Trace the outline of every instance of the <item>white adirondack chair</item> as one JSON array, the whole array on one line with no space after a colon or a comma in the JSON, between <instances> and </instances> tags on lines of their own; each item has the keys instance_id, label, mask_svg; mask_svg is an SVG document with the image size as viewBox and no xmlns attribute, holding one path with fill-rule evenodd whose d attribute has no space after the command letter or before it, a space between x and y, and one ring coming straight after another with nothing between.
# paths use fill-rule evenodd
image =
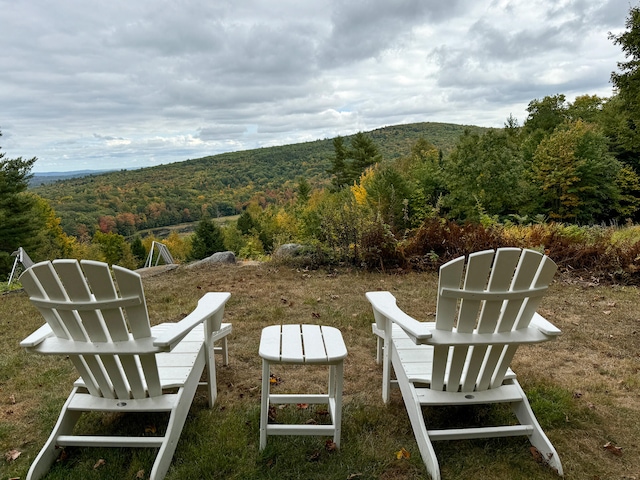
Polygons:
<instances>
[{"instance_id":1,"label":"white adirondack chair","mask_svg":"<svg viewBox=\"0 0 640 480\"><path fill-rule=\"evenodd\" d=\"M512 248L503 248L470 254L465 270L465 257L456 258L440 268L436 322L420 322L409 316L399 308L393 295L388 292L369 292L365 295L373 307L375 322L373 329L379 336L383 367L382 395L385 403L389 401L392 365L406 407L423 460L433 479L440 479L440 471L432 440L447 440L526 435L548 464L562 476L563 470L557 452L541 428L522 389L509 365L519 345L547 341L559 335L561 331L535 312L557 269L553 260L535 251ZM508 402L521 425L435 430L426 428L421 406L434 406L487 404Z\"/></svg>"},{"instance_id":2,"label":"white adirondack chair","mask_svg":"<svg viewBox=\"0 0 640 480\"><path fill-rule=\"evenodd\" d=\"M80 375L64 406L49 438L31 466L26 478L38 479L46 473L60 452L59 447L71 446L108 447L150 447L159 448L149 479L163 479L169 466L203 371L207 371L206 378L209 406L213 406L217 393L213 343L231 333L231 324L222 323L224 307L230 293L207 293L199 301L193 312L179 322L150 326L142 283L139 274L117 266L113 267L114 282L108 264L93 261L57 260L38 263L23 273L20 280L31 300L46 320L45 324L20 343L28 351L49 355L68 355ZM71 432L84 411L114 412L171 412L164 436L138 436L76 435ZM225 344L222 349L226 359L227 353Z\"/></svg>"}]
</instances>

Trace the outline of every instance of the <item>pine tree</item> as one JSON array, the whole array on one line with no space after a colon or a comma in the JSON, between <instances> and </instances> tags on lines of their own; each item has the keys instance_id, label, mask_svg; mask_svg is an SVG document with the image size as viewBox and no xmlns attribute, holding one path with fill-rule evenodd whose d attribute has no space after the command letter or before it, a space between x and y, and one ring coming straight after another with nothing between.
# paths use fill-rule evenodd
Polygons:
<instances>
[{"instance_id":1,"label":"pine tree","mask_svg":"<svg viewBox=\"0 0 640 480\"><path fill-rule=\"evenodd\" d=\"M225 250L224 243L223 234L220 228L215 222L208 218L204 218L199 223L192 238L192 247L190 257L195 260L205 258L217 252Z\"/></svg>"},{"instance_id":2,"label":"pine tree","mask_svg":"<svg viewBox=\"0 0 640 480\"><path fill-rule=\"evenodd\" d=\"M36 237L37 231L41 226L41 222L34 222L32 217L35 200L34 196L26 194L28 182L31 177L31 168L37 159L24 160L20 157L15 159L5 159L5 154L0 151L0 226L0 278L10 271L12 260L10 256L18 247L23 247L28 252L34 248L33 242Z\"/></svg>"}]
</instances>

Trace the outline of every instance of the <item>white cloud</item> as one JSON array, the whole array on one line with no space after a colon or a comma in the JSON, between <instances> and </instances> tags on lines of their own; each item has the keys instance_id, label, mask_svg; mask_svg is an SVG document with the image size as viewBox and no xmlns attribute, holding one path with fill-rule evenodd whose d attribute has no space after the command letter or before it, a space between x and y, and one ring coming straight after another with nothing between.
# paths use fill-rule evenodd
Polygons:
<instances>
[{"instance_id":1,"label":"white cloud","mask_svg":"<svg viewBox=\"0 0 640 480\"><path fill-rule=\"evenodd\" d=\"M581 94L611 95L609 76L622 56L607 34L622 31L630 5L628 0L529 0L451 0L444 2L405 0L232 1L123 1L40 0L20 1L0 0L3 40L0 61L4 68L0 80L0 144L9 157L39 157L35 171L142 167L235 150L327 138L399 123L426 121L501 126L510 113L523 121L529 100L563 92L569 99Z\"/></svg>"}]
</instances>

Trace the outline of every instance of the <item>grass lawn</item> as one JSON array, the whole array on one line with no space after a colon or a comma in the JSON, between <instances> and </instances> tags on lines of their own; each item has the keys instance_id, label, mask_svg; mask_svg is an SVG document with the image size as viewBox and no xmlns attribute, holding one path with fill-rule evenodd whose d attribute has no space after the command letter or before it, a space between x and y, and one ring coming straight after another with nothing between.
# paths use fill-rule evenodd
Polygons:
<instances>
[{"instance_id":1,"label":"grass lawn","mask_svg":"<svg viewBox=\"0 0 640 480\"><path fill-rule=\"evenodd\" d=\"M198 298L208 291L229 291L232 295L226 307L225 321L234 323L230 343L230 366L218 368L218 402L208 410L203 392L197 394L166 479L421 479L427 477L399 391L394 390L390 406L381 403L381 367L375 364L375 339L371 333L372 310L364 295L369 290L391 290L400 306L417 319L432 320L435 309L437 276L431 273L381 274L352 270L306 271L265 263L209 266L196 269L180 268L159 274L145 274L144 281L152 324L179 320L195 307ZM640 296L636 287L598 285L559 276L538 310L564 332L558 341L520 348L512 365L542 426L560 454L567 479L640 479ZM261 363L257 352L262 327L279 323L311 323L335 326L342 331L349 353L345 363L345 377L342 442L340 451L327 450L324 437L269 437L267 449L259 451L259 430ZM26 354L17 343L44 322L21 291L0 295L0 447L5 455L0 461L0 479L25 478L28 467L49 434L76 375L67 359ZM551 470L535 461L526 438L515 438L434 443L444 479L558 479ZM153 452L145 449L67 449L47 479L148 479ZM321 393L326 387L326 368L273 367L281 382L273 388L274 393L298 392ZM80 427L98 427L103 433L153 430L161 419L146 415L130 416L88 417ZM429 423L444 423L453 417L475 423L506 415L501 408L485 408L426 411ZM299 408L295 405L277 410L278 420L323 421L323 407ZM405 448L411 456L398 458L396 453Z\"/></svg>"}]
</instances>

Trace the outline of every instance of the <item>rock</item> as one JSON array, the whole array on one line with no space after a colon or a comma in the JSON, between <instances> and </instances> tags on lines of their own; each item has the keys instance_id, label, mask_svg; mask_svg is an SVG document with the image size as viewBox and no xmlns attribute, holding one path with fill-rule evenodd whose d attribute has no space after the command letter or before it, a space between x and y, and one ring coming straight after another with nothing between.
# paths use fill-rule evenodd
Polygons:
<instances>
[{"instance_id":1,"label":"rock","mask_svg":"<svg viewBox=\"0 0 640 480\"><path fill-rule=\"evenodd\" d=\"M284 244L279 247L274 254L275 257L294 257L300 254L303 247L302 245L295 243L287 243L289 244Z\"/></svg>"},{"instance_id":2,"label":"rock","mask_svg":"<svg viewBox=\"0 0 640 480\"><path fill-rule=\"evenodd\" d=\"M235 254L231 251L227 251L223 252L217 252L210 256L206 258L192 263L186 266L190 268L208 264L216 263L236 264L236 259Z\"/></svg>"}]
</instances>

